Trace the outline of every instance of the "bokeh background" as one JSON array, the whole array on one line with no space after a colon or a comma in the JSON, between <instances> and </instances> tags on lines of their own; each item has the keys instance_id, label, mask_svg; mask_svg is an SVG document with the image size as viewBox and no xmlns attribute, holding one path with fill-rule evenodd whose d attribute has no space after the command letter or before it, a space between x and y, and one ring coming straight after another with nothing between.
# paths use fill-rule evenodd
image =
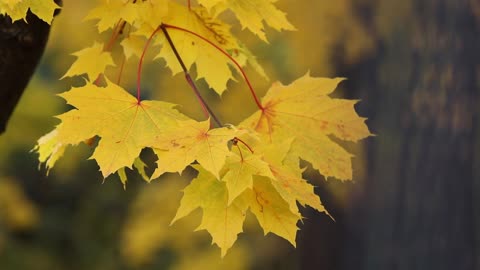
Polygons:
<instances>
[{"instance_id":1,"label":"bokeh background","mask_svg":"<svg viewBox=\"0 0 480 270\"><path fill-rule=\"evenodd\" d=\"M65 155L49 173L38 165L36 154L30 152L39 137L51 130L59 121L52 117L69 109L56 94L82 83L80 78L59 80L74 59L70 54L109 36L96 34L93 21L84 23L83 19L96 0L64 0L64 8L53 24L47 50L10 123L6 133L0 136L0 270L100 269L348 269L480 269L480 132L479 65L480 31L480 3L476 0L341 0L277 1L299 31L278 33L268 30L270 44L260 43L249 33L235 26L234 30L250 47L272 80L266 81L250 69L246 69L259 94L263 95L272 81L291 82L309 71L313 76L348 77L336 96L362 100L357 107L359 114L369 118L368 125L376 135L357 145L344 144L354 155L354 182L341 182L335 179L325 179L309 169L304 175L316 186L316 191L335 221L325 214L304 208L305 222L299 225L296 248L276 236L264 236L253 217L249 216L237 243L224 259L205 231L193 232L199 223L200 211L170 226L183 189L195 173L189 169L181 176L172 174L147 184L136 172L127 172L129 179L126 191L115 174L103 182L95 161L87 160L93 151L87 144L68 149ZM202 118L201 109L182 75L172 76L161 61L150 62L145 66L142 84L144 97L179 103L183 112L198 119ZM241 79L238 83L230 82L229 89L221 99L200 83L202 90L223 121L236 124L256 109ZM132 60L121 77L121 84L134 92L136 63ZM153 170L153 153L144 150L142 157ZM107 71L110 77L118 76L118 68Z\"/></svg>"}]
</instances>

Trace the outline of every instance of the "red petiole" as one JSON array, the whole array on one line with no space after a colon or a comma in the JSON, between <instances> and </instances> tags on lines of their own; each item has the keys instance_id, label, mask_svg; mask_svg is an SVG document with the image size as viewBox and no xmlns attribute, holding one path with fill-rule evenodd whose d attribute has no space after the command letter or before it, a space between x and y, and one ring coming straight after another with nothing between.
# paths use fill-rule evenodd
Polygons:
<instances>
[{"instance_id":1,"label":"red petiole","mask_svg":"<svg viewBox=\"0 0 480 270\"><path fill-rule=\"evenodd\" d=\"M150 36L146 43L142 52L142 54L139 61L137 73L137 104L140 104L141 100L140 91L141 93L141 75L143 63L144 58L147 50L153 38L156 34L161 28L159 26L158 28L154 30L154 31Z\"/></svg>"}]
</instances>

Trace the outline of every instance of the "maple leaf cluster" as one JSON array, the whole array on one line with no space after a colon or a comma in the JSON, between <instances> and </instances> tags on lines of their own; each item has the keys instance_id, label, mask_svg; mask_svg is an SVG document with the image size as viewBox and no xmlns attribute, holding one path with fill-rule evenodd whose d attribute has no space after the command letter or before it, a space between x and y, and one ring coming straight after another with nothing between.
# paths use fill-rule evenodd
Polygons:
<instances>
[{"instance_id":1,"label":"maple leaf cluster","mask_svg":"<svg viewBox=\"0 0 480 270\"><path fill-rule=\"evenodd\" d=\"M50 170L69 145L76 145L94 137L100 138L91 157L96 161L104 178L117 172L125 185L126 179L125 168L136 168L148 182L166 173L180 173L189 165L199 173L186 188L173 223L198 208L203 209L203 219L198 229L206 229L220 248L223 256L241 234L247 211L253 213L265 233L273 232L295 245L297 223L302 219L298 205L311 207L319 211L325 211L312 185L303 179L300 159L307 161L324 176L345 180L352 179L351 155L333 139L356 142L371 135L365 123L365 119L358 116L354 108L356 101L330 98L342 78L315 78L307 74L288 85L274 83L260 102L256 96L242 68L250 64L260 75L267 76L253 55L230 31L230 25L222 21L219 16L228 9L235 15L242 26L266 42L265 25L277 30L294 30L283 12L277 9L274 0L199 0L195 7L168 0L129 1L125 0L102 0L86 17L97 21L98 32L112 31L112 39L104 44L97 43L73 54L78 57L63 77L86 75L84 86L74 88L59 95L75 108L57 117L62 121L54 130L39 139L35 149L39 154L39 159ZM210 119L198 122L179 112L174 104L161 101L140 100L138 83L137 97L102 75L107 67L116 65L109 51L114 42L121 44L126 60L136 56L140 58L139 72L148 45L161 47L155 58L163 58L173 74L184 71L188 81L190 71L195 64L197 72L196 80L203 78L214 91L220 95L226 90L228 81L234 79L237 72L246 79L259 110L237 125L212 127ZM150 177L145 174L145 164L138 158L143 148L151 148L158 157L157 168ZM29 1L10 0L0 4L0 12L19 3ZM124 26L129 25L129 33L121 36ZM34 13L36 6L28 2Z\"/></svg>"}]
</instances>

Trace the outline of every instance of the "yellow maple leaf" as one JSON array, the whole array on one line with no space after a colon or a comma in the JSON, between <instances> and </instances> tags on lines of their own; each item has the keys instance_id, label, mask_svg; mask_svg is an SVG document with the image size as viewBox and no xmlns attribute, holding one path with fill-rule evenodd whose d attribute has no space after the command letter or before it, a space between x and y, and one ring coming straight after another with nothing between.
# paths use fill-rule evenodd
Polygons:
<instances>
[{"instance_id":1,"label":"yellow maple leaf","mask_svg":"<svg viewBox=\"0 0 480 270\"><path fill-rule=\"evenodd\" d=\"M225 91L229 80L234 79L232 71L229 66L232 64L228 58L210 44L198 37L190 33L173 29L168 29L169 33L173 42L187 69L190 70L194 62L197 68L198 78L204 78L208 85L214 89L220 95ZM190 10L186 7L173 2L169 2L169 15L165 17L164 22L193 32L203 37L225 51L238 49L240 48L235 37L230 32L230 26L217 19L211 18L203 8L197 8ZM169 45L164 35L162 34L158 36L156 43L163 46L156 58L161 58L165 59L167 65L174 74L181 72L182 69L172 49Z\"/></svg>"},{"instance_id":2,"label":"yellow maple leaf","mask_svg":"<svg viewBox=\"0 0 480 270\"><path fill-rule=\"evenodd\" d=\"M263 110L259 110L243 122L240 126L251 128L263 135L271 142L275 144L280 144L289 138L295 138L288 154L308 161L326 177L331 176L344 180L352 179L351 158L353 156L332 140L329 136L334 136L342 140L357 141L371 135L365 123L365 118L358 117L353 106L357 101L353 100L333 99L328 96L342 79L313 78L308 74L287 86L277 83L273 85L262 100Z\"/></svg>"},{"instance_id":3,"label":"yellow maple leaf","mask_svg":"<svg viewBox=\"0 0 480 270\"><path fill-rule=\"evenodd\" d=\"M99 75L104 73L107 66L115 66L112 58L110 53L103 50L103 44L95 42L92 46L81 50L72 54L77 57L77 59L62 78L75 76L87 73L89 81L95 81Z\"/></svg>"},{"instance_id":4,"label":"yellow maple leaf","mask_svg":"<svg viewBox=\"0 0 480 270\"><path fill-rule=\"evenodd\" d=\"M239 132L235 129L224 127L220 128L210 129L210 121L199 122L191 120L179 122L179 126L175 129L171 129L160 136L156 136L150 145L158 157L158 167L152 175L152 179L156 178L166 172L181 172L195 160L208 171L218 178L220 171L225 163L226 158L230 153L228 146L228 142L232 140Z\"/></svg>"},{"instance_id":5,"label":"yellow maple leaf","mask_svg":"<svg viewBox=\"0 0 480 270\"><path fill-rule=\"evenodd\" d=\"M120 87L107 80L107 87L99 87L92 84L88 84L82 87L72 89L60 95L70 104L76 108L57 117L63 121L58 125L53 134L54 144L49 139L39 140L36 150L40 153L44 160L56 160L58 155L58 148L67 145L74 145L97 135L101 138L91 158L96 159L104 178L123 167L131 167L143 148L147 147L147 143L151 141L161 133L168 129L176 126L178 120L188 119L173 108L174 104L158 101L144 101L138 102L137 99Z\"/></svg>"},{"instance_id":6,"label":"yellow maple leaf","mask_svg":"<svg viewBox=\"0 0 480 270\"><path fill-rule=\"evenodd\" d=\"M26 17L28 9L39 18L49 24L52 22L54 15L54 10L60 8L53 0L37 1L39 0L3 0L0 4L0 14L7 14L14 21L27 18Z\"/></svg>"},{"instance_id":7,"label":"yellow maple leaf","mask_svg":"<svg viewBox=\"0 0 480 270\"><path fill-rule=\"evenodd\" d=\"M222 256L224 256L230 247L233 245L242 229L245 218L246 212L249 206L243 197L235 199L232 203L228 204L228 198L227 189L225 183L217 180L215 176L210 173L199 166L194 166L199 172L197 177L183 190L184 194L179 207L172 223L181 218L186 216L194 210L200 207L203 211L203 217L200 225L197 230L206 229L212 236L212 241L220 247Z\"/></svg>"},{"instance_id":8,"label":"yellow maple leaf","mask_svg":"<svg viewBox=\"0 0 480 270\"><path fill-rule=\"evenodd\" d=\"M248 29L264 41L268 41L267 40L263 23L264 22L269 26L278 31L285 30L295 30L295 28L286 18L285 13L276 8L274 4L277 0L200 0L197 1L208 9L213 11L214 14L218 14L229 8L237 17L243 27Z\"/></svg>"}]
</instances>

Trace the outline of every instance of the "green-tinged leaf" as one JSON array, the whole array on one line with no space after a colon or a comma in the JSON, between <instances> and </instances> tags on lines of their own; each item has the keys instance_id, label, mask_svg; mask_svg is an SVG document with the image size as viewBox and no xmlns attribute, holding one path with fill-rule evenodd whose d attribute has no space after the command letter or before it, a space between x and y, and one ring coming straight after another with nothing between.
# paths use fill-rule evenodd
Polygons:
<instances>
[{"instance_id":1,"label":"green-tinged leaf","mask_svg":"<svg viewBox=\"0 0 480 270\"><path fill-rule=\"evenodd\" d=\"M220 247L222 256L224 256L229 248L233 245L237 238L237 235L243 231L243 224L248 206L247 202L242 198L238 198L228 205L228 195L225 183L217 180L215 176L198 166L194 167L199 171L199 175L184 190L184 194L182 198L180 206L172 223L188 214L197 208L203 209L203 218L198 230L206 229L212 237L212 241Z\"/></svg>"}]
</instances>

